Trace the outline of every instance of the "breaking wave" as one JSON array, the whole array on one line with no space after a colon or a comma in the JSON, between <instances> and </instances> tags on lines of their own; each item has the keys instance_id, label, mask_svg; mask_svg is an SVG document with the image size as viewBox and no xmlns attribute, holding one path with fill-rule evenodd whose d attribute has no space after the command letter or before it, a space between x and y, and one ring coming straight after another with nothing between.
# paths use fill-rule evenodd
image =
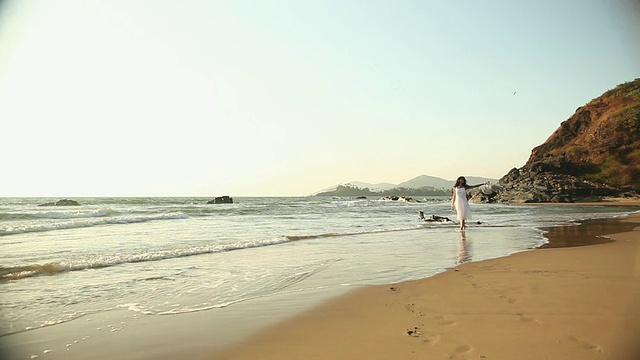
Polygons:
<instances>
[{"instance_id":1,"label":"breaking wave","mask_svg":"<svg viewBox=\"0 0 640 360\"><path fill-rule=\"evenodd\" d=\"M150 262L208 254L225 252L283 244L288 242L337 237L410 230L416 228L398 228L396 229L383 229L370 231L338 233L327 233L312 235L298 235L282 236L270 239L254 241L241 241L229 243L219 243L208 245L177 249L163 250L133 254L118 254L111 256L101 256L85 260L39 264L22 265L10 267L0 267L0 282L46 275L55 275L67 272L105 268L130 263Z\"/></svg>"},{"instance_id":2,"label":"breaking wave","mask_svg":"<svg viewBox=\"0 0 640 360\"><path fill-rule=\"evenodd\" d=\"M61 213L59 218L53 220L48 222L36 221L31 222L26 221L15 223L8 223L0 224L0 236L4 236L25 233L42 232L67 229L81 228L104 225L139 223L162 220L188 219L188 215L180 212L138 215L126 215L106 217L108 215L100 215L102 212L96 212L94 216L86 216L86 214L75 218L67 213Z\"/></svg>"},{"instance_id":3,"label":"breaking wave","mask_svg":"<svg viewBox=\"0 0 640 360\"><path fill-rule=\"evenodd\" d=\"M67 272L111 267L123 264L132 263L150 262L208 254L253 248L279 244L289 241L286 237L256 242L246 242L223 244L177 249L153 251L153 252L133 254L121 254L110 256L102 256L86 260L80 261L59 262L44 264L33 264L8 267L0 267L0 281L20 280L21 279L45 275L55 275Z\"/></svg>"}]
</instances>

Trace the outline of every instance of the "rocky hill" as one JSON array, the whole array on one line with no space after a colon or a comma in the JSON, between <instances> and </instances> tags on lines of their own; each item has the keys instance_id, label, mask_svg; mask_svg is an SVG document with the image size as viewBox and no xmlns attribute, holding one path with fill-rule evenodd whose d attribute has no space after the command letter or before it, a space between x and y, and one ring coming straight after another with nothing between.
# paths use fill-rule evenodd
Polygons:
<instances>
[{"instance_id":1,"label":"rocky hill","mask_svg":"<svg viewBox=\"0 0 640 360\"><path fill-rule=\"evenodd\" d=\"M395 187L402 188L419 188L427 186L432 187L438 189L444 189L447 193L451 193L451 188L455 185L455 180L448 180L443 178L426 175L421 175L414 178L399 184ZM473 176L465 176L467 183L472 184L480 184L488 181L493 182L499 180L490 178Z\"/></svg>"},{"instance_id":2,"label":"rocky hill","mask_svg":"<svg viewBox=\"0 0 640 360\"><path fill-rule=\"evenodd\" d=\"M513 169L500 180L495 192L489 194L477 193L472 200L484 202L571 202L605 196L638 196L640 192L640 78L620 85L581 107L568 119L542 144L534 148L528 161L523 167Z\"/></svg>"},{"instance_id":3,"label":"rocky hill","mask_svg":"<svg viewBox=\"0 0 640 360\"><path fill-rule=\"evenodd\" d=\"M394 187L393 189L374 191L367 187L361 188L351 184L347 184L343 185L339 185L334 189L327 191L317 193L315 196L353 196L364 197L373 196L377 197L394 196L398 197L403 196L403 197L410 196L445 196L451 193L448 191L428 186L417 188Z\"/></svg>"},{"instance_id":4,"label":"rocky hill","mask_svg":"<svg viewBox=\"0 0 640 360\"><path fill-rule=\"evenodd\" d=\"M455 181L427 175L421 175L414 178L396 185L389 183L370 184L358 181L354 181L344 184L337 185L317 192L314 196L388 196L392 195L401 196L433 196L440 195L445 196L450 194ZM466 176L468 184L477 184L487 182L494 182L499 179L495 179L482 177Z\"/></svg>"}]
</instances>

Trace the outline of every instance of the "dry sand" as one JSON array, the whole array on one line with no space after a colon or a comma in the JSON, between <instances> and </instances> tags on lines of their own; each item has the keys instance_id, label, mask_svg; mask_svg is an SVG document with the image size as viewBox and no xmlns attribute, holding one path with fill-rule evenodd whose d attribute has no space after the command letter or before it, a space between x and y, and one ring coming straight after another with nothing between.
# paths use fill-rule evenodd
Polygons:
<instances>
[{"instance_id":1,"label":"dry sand","mask_svg":"<svg viewBox=\"0 0 640 360\"><path fill-rule=\"evenodd\" d=\"M640 359L640 344L637 339L640 317L640 231L637 229L612 236L616 242L580 247L543 249L520 253L503 258L464 264L431 278L391 285L362 288L258 333L242 344L213 355L208 359L278 359L488 359L530 360L551 359L606 359L625 360ZM634 216L625 221L640 223L640 216Z\"/></svg>"},{"instance_id":2,"label":"dry sand","mask_svg":"<svg viewBox=\"0 0 640 360\"><path fill-rule=\"evenodd\" d=\"M325 302L332 294L319 293L303 300L277 296L238 304L220 312L214 311L167 317L157 316L136 317L124 310L96 314L66 323L0 338L0 359L28 359L33 358L54 360L117 359L139 360L154 359L351 359L640 359L637 342L639 315L640 231L631 231L639 224L597 219L584 226L550 228L547 235L551 240L549 247L601 242L606 244L581 247L535 250L503 258L461 265L435 277L392 285L363 288ZM613 243L598 236L622 232ZM114 332L110 324L116 324L124 330ZM640 222L639 215L629 221ZM636 207L640 203L625 203Z\"/></svg>"}]
</instances>

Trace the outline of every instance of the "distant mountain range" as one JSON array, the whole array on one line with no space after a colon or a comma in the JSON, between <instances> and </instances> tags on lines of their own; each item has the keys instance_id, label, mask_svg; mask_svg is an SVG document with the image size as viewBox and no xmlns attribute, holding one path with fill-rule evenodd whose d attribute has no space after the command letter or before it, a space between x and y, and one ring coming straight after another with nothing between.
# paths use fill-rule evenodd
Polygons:
<instances>
[{"instance_id":1,"label":"distant mountain range","mask_svg":"<svg viewBox=\"0 0 640 360\"><path fill-rule=\"evenodd\" d=\"M346 183L333 186L319 191L311 195L320 196L345 196L378 195L409 195L413 196L420 195L449 195L455 181L427 175L421 175L414 178L398 184L386 183L379 183L375 184L358 181L353 181ZM467 184L480 184L488 181L495 183L499 180L492 178L466 176Z\"/></svg>"}]
</instances>

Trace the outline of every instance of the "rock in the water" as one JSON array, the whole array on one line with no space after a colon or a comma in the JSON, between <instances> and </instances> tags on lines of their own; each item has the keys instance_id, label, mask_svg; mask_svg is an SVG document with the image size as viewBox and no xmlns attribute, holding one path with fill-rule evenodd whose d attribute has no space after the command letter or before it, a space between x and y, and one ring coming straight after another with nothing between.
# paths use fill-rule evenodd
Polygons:
<instances>
[{"instance_id":1,"label":"rock in the water","mask_svg":"<svg viewBox=\"0 0 640 360\"><path fill-rule=\"evenodd\" d=\"M212 200L208 201L207 204L232 204L234 199L228 196L223 196L221 197L217 197Z\"/></svg>"},{"instance_id":2,"label":"rock in the water","mask_svg":"<svg viewBox=\"0 0 640 360\"><path fill-rule=\"evenodd\" d=\"M63 199L55 202L51 202L38 205L39 206L81 206L81 204L76 201L68 199Z\"/></svg>"},{"instance_id":3,"label":"rock in the water","mask_svg":"<svg viewBox=\"0 0 640 360\"><path fill-rule=\"evenodd\" d=\"M411 198L412 197L398 196L393 195L391 196L386 196L380 199L383 200L400 201L416 203L418 203L421 201Z\"/></svg>"}]
</instances>

